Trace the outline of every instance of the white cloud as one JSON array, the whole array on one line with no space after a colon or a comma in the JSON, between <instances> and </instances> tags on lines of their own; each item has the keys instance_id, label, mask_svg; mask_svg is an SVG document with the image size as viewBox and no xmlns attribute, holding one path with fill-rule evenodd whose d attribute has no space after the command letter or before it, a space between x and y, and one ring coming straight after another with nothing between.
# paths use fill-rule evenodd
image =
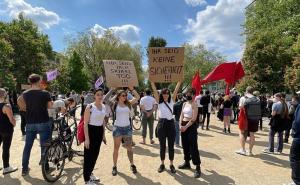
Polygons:
<instances>
[{"instance_id":1,"label":"white cloud","mask_svg":"<svg viewBox=\"0 0 300 185\"><path fill-rule=\"evenodd\" d=\"M186 4L187 4L194 7L197 6L202 5L206 5L207 4L206 0L185 0Z\"/></svg>"},{"instance_id":2,"label":"white cloud","mask_svg":"<svg viewBox=\"0 0 300 185\"><path fill-rule=\"evenodd\" d=\"M250 0L218 0L217 4L213 6L207 6L203 11L199 11L195 19L189 19L185 31L185 33L190 36L189 41L193 44L202 43L206 45L209 49L214 49L222 54L229 55L228 58L231 59L240 59L242 55L244 38L241 34L243 33L242 25L245 19L245 8L250 2Z\"/></svg>"},{"instance_id":3,"label":"white cloud","mask_svg":"<svg viewBox=\"0 0 300 185\"><path fill-rule=\"evenodd\" d=\"M140 43L140 28L136 27L138 26L128 24L119 26L115 26L107 28L102 27L101 25L95 24L93 28L91 28L91 31L95 33L100 37L108 30L112 30L116 36L118 36L123 42L127 42L131 44L136 44Z\"/></svg>"},{"instance_id":4,"label":"white cloud","mask_svg":"<svg viewBox=\"0 0 300 185\"><path fill-rule=\"evenodd\" d=\"M34 7L30 4L26 2L24 1L26 0L5 0L7 8L6 9L7 14L8 12L9 17L16 18L18 17L19 13L23 13L24 16L31 19L36 23L42 28L49 29L51 26L59 24L60 20L61 20L59 16L54 12L53 11L49 11L42 7Z\"/></svg>"}]
</instances>

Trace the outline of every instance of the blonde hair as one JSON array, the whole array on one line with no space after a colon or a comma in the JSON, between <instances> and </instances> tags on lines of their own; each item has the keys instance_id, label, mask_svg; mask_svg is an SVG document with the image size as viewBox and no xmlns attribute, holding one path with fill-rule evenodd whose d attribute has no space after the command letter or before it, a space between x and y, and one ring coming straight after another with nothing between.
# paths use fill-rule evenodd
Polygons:
<instances>
[{"instance_id":1,"label":"blonde hair","mask_svg":"<svg viewBox=\"0 0 300 185\"><path fill-rule=\"evenodd\" d=\"M228 95L227 94L224 98L224 101L229 100L230 100L230 96Z\"/></svg>"}]
</instances>

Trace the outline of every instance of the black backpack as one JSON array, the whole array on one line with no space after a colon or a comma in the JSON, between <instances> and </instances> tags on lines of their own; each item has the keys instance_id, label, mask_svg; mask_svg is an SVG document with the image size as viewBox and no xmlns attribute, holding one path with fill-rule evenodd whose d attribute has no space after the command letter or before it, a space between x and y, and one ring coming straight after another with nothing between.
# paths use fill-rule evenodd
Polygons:
<instances>
[{"instance_id":1,"label":"black backpack","mask_svg":"<svg viewBox=\"0 0 300 185\"><path fill-rule=\"evenodd\" d=\"M245 107L247 118L251 120L260 120L262 117L261 104L259 98L255 97L251 97L251 98L245 96L246 99L244 107Z\"/></svg>"}]
</instances>

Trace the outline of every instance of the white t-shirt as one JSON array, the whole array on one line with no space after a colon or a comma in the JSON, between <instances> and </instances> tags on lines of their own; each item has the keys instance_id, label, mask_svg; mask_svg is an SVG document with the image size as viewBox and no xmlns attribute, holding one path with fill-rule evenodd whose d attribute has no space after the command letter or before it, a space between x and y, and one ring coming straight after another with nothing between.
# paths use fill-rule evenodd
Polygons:
<instances>
[{"instance_id":1,"label":"white t-shirt","mask_svg":"<svg viewBox=\"0 0 300 185\"><path fill-rule=\"evenodd\" d=\"M182 111L184 118L192 118L193 114L193 110L192 105L188 103L184 103L183 106L184 106L182 110Z\"/></svg>"},{"instance_id":2,"label":"white t-shirt","mask_svg":"<svg viewBox=\"0 0 300 185\"><path fill-rule=\"evenodd\" d=\"M51 109L48 109L48 111L49 117L54 118L56 118L56 114L58 113L57 110L59 108L65 108L65 102L62 100L57 100L53 102L53 105Z\"/></svg>"},{"instance_id":3,"label":"white t-shirt","mask_svg":"<svg viewBox=\"0 0 300 185\"><path fill-rule=\"evenodd\" d=\"M151 96L144 96L146 97L142 97L140 101L140 105L144 106L144 109L147 111L152 110L155 104L157 104L156 99Z\"/></svg>"},{"instance_id":4,"label":"white t-shirt","mask_svg":"<svg viewBox=\"0 0 300 185\"><path fill-rule=\"evenodd\" d=\"M118 105L117 104L116 111L116 119L114 125L120 127L126 127L130 125L130 120L128 119L134 115L133 110L129 110L131 109L127 106L122 107Z\"/></svg>"},{"instance_id":5,"label":"white t-shirt","mask_svg":"<svg viewBox=\"0 0 300 185\"><path fill-rule=\"evenodd\" d=\"M166 103L162 103L158 104L158 114L159 118L163 119L167 119L169 120L173 119L173 108L174 104L172 100L171 99L170 103L167 103L172 111L172 113L169 109L165 104Z\"/></svg>"},{"instance_id":6,"label":"white t-shirt","mask_svg":"<svg viewBox=\"0 0 300 185\"><path fill-rule=\"evenodd\" d=\"M108 116L108 114L106 110L106 108L104 104L100 105L103 107L101 108L103 109L99 110L94 103L92 103L91 106L92 106L90 110L91 111L89 125L100 126L102 126L104 121L105 116Z\"/></svg>"},{"instance_id":7,"label":"white t-shirt","mask_svg":"<svg viewBox=\"0 0 300 185\"><path fill-rule=\"evenodd\" d=\"M195 100L195 102L197 106L198 107L202 107L204 106L200 104L201 98L204 96L200 94L201 95L196 96L194 102Z\"/></svg>"},{"instance_id":8,"label":"white t-shirt","mask_svg":"<svg viewBox=\"0 0 300 185\"><path fill-rule=\"evenodd\" d=\"M241 97L239 103L239 107L243 107L244 106L246 101L246 97L245 97L246 95L248 99L249 98L255 97L251 94L248 94L248 92L245 96Z\"/></svg>"}]
</instances>

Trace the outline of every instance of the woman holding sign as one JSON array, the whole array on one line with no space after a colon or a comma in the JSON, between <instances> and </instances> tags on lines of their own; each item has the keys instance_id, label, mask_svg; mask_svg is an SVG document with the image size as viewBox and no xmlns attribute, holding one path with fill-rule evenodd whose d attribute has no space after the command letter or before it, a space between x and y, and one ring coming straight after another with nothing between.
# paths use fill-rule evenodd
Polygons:
<instances>
[{"instance_id":1,"label":"woman holding sign","mask_svg":"<svg viewBox=\"0 0 300 185\"><path fill-rule=\"evenodd\" d=\"M165 170L165 166L164 162L165 160L166 144L166 140L168 140L168 147L171 173L177 173L173 164L174 156L174 147L175 139L176 135L175 124L173 117L173 106L176 99L179 88L180 88L181 82L178 82L172 97L171 96L170 90L166 89L161 90L161 91L160 95L158 95L155 83L151 82L151 83L156 101L159 103L158 108L158 115L159 119L158 124L156 130L156 134L159 139L160 145L160 152L161 164L158 170L159 173L161 173Z\"/></svg>"},{"instance_id":2,"label":"woman holding sign","mask_svg":"<svg viewBox=\"0 0 300 185\"><path fill-rule=\"evenodd\" d=\"M131 105L136 104L140 97L139 94L135 91L133 87L129 87L129 90L131 90L134 96L131 100L127 100L127 92L123 90L117 92L115 99L112 104L113 124L114 124L113 131L114 146L113 157L113 163L114 165L112 171L112 175L115 176L118 174L117 167L118 154L119 150L122 140L124 141L124 145L127 149L127 154L131 165L131 169L134 174L138 172L135 165L134 164L133 160L132 139L132 132L131 117L135 116L134 115L134 112ZM108 93L110 95L112 90Z\"/></svg>"}]
</instances>

